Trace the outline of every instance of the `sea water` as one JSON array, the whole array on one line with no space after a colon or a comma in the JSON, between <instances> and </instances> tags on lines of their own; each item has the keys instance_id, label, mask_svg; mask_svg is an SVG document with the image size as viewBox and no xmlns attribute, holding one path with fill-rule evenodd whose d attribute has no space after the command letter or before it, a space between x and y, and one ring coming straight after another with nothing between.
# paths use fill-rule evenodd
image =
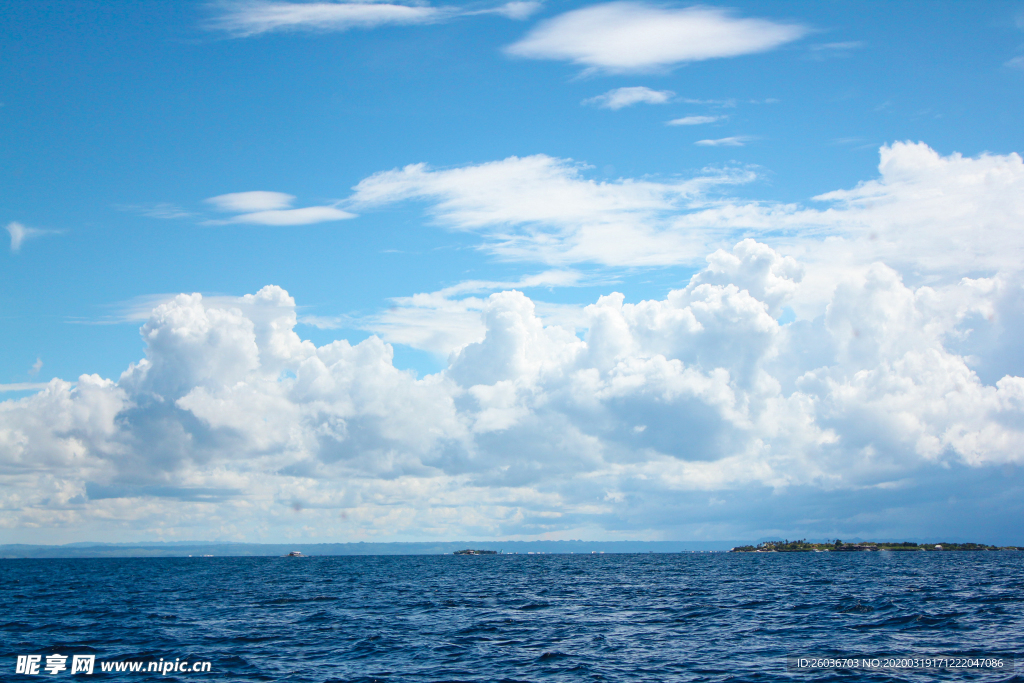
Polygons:
<instances>
[{"instance_id":1,"label":"sea water","mask_svg":"<svg viewBox=\"0 0 1024 683\"><path fill-rule=\"evenodd\" d=\"M843 681L1024 680L1012 669L978 671L921 669L795 671L786 665L791 657L1021 656L1024 652L1024 552L877 552L869 553L742 553L446 556L242 557L0 560L0 680L191 681ZM101 671L101 663L159 662L162 672ZM16 661L39 655L39 675L16 674ZM94 658L94 674L70 673L74 655ZM47 656L66 656L65 670L46 673ZM173 671L180 663L208 663L209 672Z\"/></svg>"}]
</instances>

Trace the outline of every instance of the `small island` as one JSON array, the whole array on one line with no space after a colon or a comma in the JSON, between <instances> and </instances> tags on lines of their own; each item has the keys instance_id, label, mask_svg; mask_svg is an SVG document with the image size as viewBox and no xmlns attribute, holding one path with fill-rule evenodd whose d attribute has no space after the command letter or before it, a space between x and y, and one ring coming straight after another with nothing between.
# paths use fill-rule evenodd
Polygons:
<instances>
[{"instance_id":1,"label":"small island","mask_svg":"<svg viewBox=\"0 0 1024 683\"><path fill-rule=\"evenodd\" d=\"M812 543L805 540L766 541L755 546L749 545L734 547L730 552L838 552L915 551L937 552L950 551L983 551L1024 550L1024 548L1013 546L997 546L974 543L952 543L948 542L930 543L900 542L873 542L867 541L851 543L845 543L839 539L829 543Z\"/></svg>"},{"instance_id":2,"label":"small island","mask_svg":"<svg viewBox=\"0 0 1024 683\"><path fill-rule=\"evenodd\" d=\"M489 550L485 550L465 549L463 550L456 551L452 554L457 555L494 555L499 554L499 551Z\"/></svg>"}]
</instances>

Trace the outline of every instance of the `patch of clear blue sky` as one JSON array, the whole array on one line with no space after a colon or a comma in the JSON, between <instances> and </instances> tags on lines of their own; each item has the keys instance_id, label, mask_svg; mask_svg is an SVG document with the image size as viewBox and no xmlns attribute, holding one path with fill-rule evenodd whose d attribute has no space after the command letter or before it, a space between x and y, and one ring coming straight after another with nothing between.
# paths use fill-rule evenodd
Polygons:
<instances>
[{"instance_id":1,"label":"patch of clear blue sky","mask_svg":"<svg viewBox=\"0 0 1024 683\"><path fill-rule=\"evenodd\" d=\"M282 33L234 40L200 28L212 10L204 3L124 2L26 2L5 4L0 23L0 220L60 232L26 241L19 254L0 249L0 383L75 377L88 371L112 378L143 353L136 323L99 325L68 322L101 320L118 301L167 292L250 293L271 282L285 287L308 312L326 316L379 311L392 297L433 290L467 279L512 279L545 266L501 263L479 251L476 237L441 230L414 205L374 211L348 221L296 227L208 226L193 218L159 220L122 207L167 203L199 213L204 198L229 192L269 190L294 194L302 206L345 197L355 183L375 172L422 161L441 167L540 153L588 162L592 178L692 176L705 166L735 163L760 166L762 179L734 191L747 198L796 202L873 177L879 143L921 139L942 153L1007 153L1024 149L1024 72L1003 65L1024 51L1020 2L769 2L704 3L735 8L739 15L799 22L815 29L808 37L770 53L695 63L659 74L578 77L581 69L570 64L508 58L500 49L522 36L536 21L587 3L551 3L525 23L496 16L463 17L447 23L328 33ZM688 279L688 268L612 272L619 285L532 292L545 301L585 303L614 288L631 300L660 296ZM730 109L680 102L611 111L580 105L581 100L620 86L674 90L682 98L737 101ZM299 333L321 344L334 338L362 339L365 331L319 330L304 326ZM725 112L729 119L705 126L668 127L667 119ZM694 140L740 135L754 138L745 147L698 147ZM437 369L427 356L399 348L398 364L424 371ZM38 356L45 364L36 378L28 372ZM815 49L835 42L855 44L843 49Z\"/></svg>"}]
</instances>

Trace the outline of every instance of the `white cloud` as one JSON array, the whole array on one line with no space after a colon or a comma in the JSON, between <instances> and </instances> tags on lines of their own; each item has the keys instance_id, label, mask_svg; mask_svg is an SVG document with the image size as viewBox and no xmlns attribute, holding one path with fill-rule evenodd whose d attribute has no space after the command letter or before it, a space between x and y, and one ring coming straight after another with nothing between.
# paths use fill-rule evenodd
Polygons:
<instances>
[{"instance_id":1,"label":"white cloud","mask_svg":"<svg viewBox=\"0 0 1024 683\"><path fill-rule=\"evenodd\" d=\"M1024 260L1024 245L1015 226L1024 225L1024 162L1019 155L942 156L924 144L907 142L881 147L878 177L849 190L839 190L812 198L818 206L751 201L721 195L722 191L757 178L750 169L714 170L690 179L622 179L612 182L590 180L584 165L540 155L436 171L422 164L376 174L359 183L349 201L353 207L371 208L409 200L425 201L435 221L448 229L478 231L483 239L481 247L504 259L565 266L586 263L628 267L697 263L707 252L750 235L805 258L829 260L837 268L880 260L915 278L959 278L965 273L993 274L1001 270L1016 270Z\"/></svg>"},{"instance_id":2,"label":"white cloud","mask_svg":"<svg viewBox=\"0 0 1024 683\"><path fill-rule=\"evenodd\" d=\"M293 209L253 212L232 217L228 222L278 226L303 225L354 218L355 215L331 206L317 206Z\"/></svg>"},{"instance_id":3,"label":"white cloud","mask_svg":"<svg viewBox=\"0 0 1024 683\"><path fill-rule=\"evenodd\" d=\"M641 103L654 104L661 104L669 102L675 93L671 91L658 91L641 86L623 87L611 90L601 95L583 100L582 104L593 104L603 108L615 110Z\"/></svg>"},{"instance_id":4,"label":"white cloud","mask_svg":"<svg viewBox=\"0 0 1024 683\"><path fill-rule=\"evenodd\" d=\"M671 120L667 122L667 125L680 126L698 125L716 122L725 118L721 116L710 116L696 115L694 116L688 116Z\"/></svg>"},{"instance_id":5,"label":"white cloud","mask_svg":"<svg viewBox=\"0 0 1024 683\"><path fill-rule=\"evenodd\" d=\"M686 98L681 100L688 104L697 104L713 106L723 108L733 108L737 106L737 100L733 98L722 100L712 100L702 99Z\"/></svg>"},{"instance_id":6,"label":"white cloud","mask_svg":"<svg viewBox=\"0 0 1024 683\"><path fill-rule=\"evenodd\" d=\"M230 193L209 198L204 201L222 211L241 213L286 209L291 206L296 197L285 193L266 191L250 191L248 192Z\"/></svg>"},{"instance_id":7,"label":"white cloud","mask_svg":"<svg viewBox=\"0 0 1024 683\"><path fill-rule=\"evenodd\" d=\"M36 360L29 371L29 375L37 375L43 366L43 362L39 356Z\"/></svg>"},{"instance_id":8,"label":"white cloud","mask_svg":"<svg viewBox=\"0 0 1024 683\"><path fill-rule=\"evenodd\" d=\"M570 270L553 270L524 277L512 282L492 281L465 281L438 291L394 298L389 309L363 319L347 321L353 326L373 332L389 343L402 344L427 351L444 360L468 344L480 341L487 332L479 313L487 306L484 298L466 295L509 289L525 289L539 287L564 287L584 284L582 273ZM581 320L580 307L560 305L540 304L539 317L547 324L555 324L573 330Z\"/></svg>"},{"instance_id":9,"label":"white cloud","mask_svg":"<svg viewBox=\"0 0 1024 683\"><path fill-rule=\"evenodd\" d=\"M437 23L461 16L496 14L514 20L526 20L542 7L542 3L531 0L514 0L493 8L470 10L464 10L453 7L435 7L421 2L376 2L372 0L360 2L283 2L252 0L242 0L214 5L219 13L206 24L208 29L222 31L234 37L242 38L278 31L317 31L321 32L344 31L355 28L367 29L388 25L409 25Z\"/></svg>"},{"instance_id":10,"label":"white cloud","mask_svg":"<svg viewBox=\"0 0 1024 683\"><path fill-rule=\"evenodd\" d=\"M857 241L865 259L880 259L903 270L935 273L1016 271L1024 260L1024 246L1018 226L1024 224L1024 160L1016 153L968 158L956 153L943 157L923 143L907 143L882 147L880 151L879 178L861 183L853 189L828 192L813 199L832 204L832 209L798 212L793 218L828 227Z\"/></svg>"},{"instance_id":11,"label":"white cloud","mask_svg":"<svg viewBox=\"0 0 1024 683\"><path fill-rule=\"evenodd\" d=\"M210 223L239 223L278 226L301 225L348 219L356 216L332 206L319 206L289 209L296 198L292 195L278 192L260 191L250 191L222 195L206 199L205 202L224 212L236 212L240 214L223 221L210 221Z\"/></svg>"},{"instance_id":12,"label":"white cloud","mask_svg":"<svg viewBox=\"0 0 1024 683\"><path fill-rule=\"evenodd\" d=\"M750 181L754 174L740 170L715 170L702 177L664 182L645 180L594 181L584 178L585 167L567 160L540 155L437 171L421 164L376 174L359 183L349 201L353 208L379 206L406 200L430 201L437 221L453 229L481 231L486 241L484 247L503 258L556 264L590 262L623 265L651 265L675 263L699 258L704 252L704 237L670 229L663 219L696 204L705 205L707 191L711 188Z\"/></svg>"},{"instance_id":13,"label":"white cloud","mask_svg":"<svg viewBox=\"0 0 1024 683\"><path fill-rule=\"evenodd\" d=\"M1017 56L1005 62L1004 66L1011 68L1020 70L1024 70L1024 56Z\"/></svg>"},{"instance_id":14,"label":"white cloud","mask_svg":"<svg viewBox=\"0 0 1024 683\"><path fill-rule=\"evenodd\" d=\"M514 20L523 20L527 19L542 8L543 3L529 0L516 0L506 3L496 8L488 10L481 10L462 12L467 15L492 13L501 15Z\"/></svg>"},{"instance_id":15,"label":"white cloud","mask_svg":"<svg viewBox=\"0 0 1024 683\"><path fill-rule=\"evenodd\" d=\"M506 3L498 8L497 12L512 19L521 20L525 20L541 9L543 3L531 1L514 1Z\"/></svg>"},{"instance_id":16,"label":"white cloud","mask_svg":"<svg viewBox=\"0 0 1024 683\"><path fill-rule=\"evenodd\" d=\"M401 25L432 23L442 19L450 12L446 9L422 5L395 4L384 2L270 2L249 1L224 3L218 6L220 13L208 23L209 28L226 32L236 37L247 37L275 31L342 31L354 28L371 28L387 24Z\"/></svg>"},{"instance_id":17,"label":"white cloud","mask_svg":"<svg viewBox=\"0 0 1024 683\"><path fill-rule=\"evenodd\" d=\"M528 296L507 290L479 299L477 336L454 353L446 371L420 379L394 368L391 348L375 336L353 346L344 340L318 347L295 334L295 301L277 286L216 306L199 295L181 295L156 307L141 330L147 353L115 382L84 374L75 386L55 379L34 396L0 403L0 523L10 529L47 528L53 535L113 527L196 537L234 526L250 540L255 527L277 538L303 518L314 538L526 537L586 528L607 536L639 531L672 536L701 529L685 511L705 508L712 492L733 533L754 534L767 522L746 513L754 491L775 491L772 505L801 502L783 524L815 517L819 534L855 523L837 516L836 495L878 501L879 491L894 490L891 504L905 505L939 485L973 501L966 483L979 472L1024 461L1024 379L1008 375L984 385L948 340L997 329L984 312L998 310L1000 285L993 280L965 280L938 288L908 286L894 270L880 263L838 270L783 256L762 243L747 240L709 255L706 267L663 299L630 303L614 292L584 308L585 336L542 321ZM814 318L780 326L775 316L808 288L819 289L823 272L832 282ZM573 283L578 276L558 271L536 275L529 283ZM490 288L497 283L461 283L440 299Z\"/></svg>"},{"instance_id":18,"label":"white cloud","mask_svg":"<svg viewBox=\"0 0 1024 683\"><path fill-rule=\"evenodd\" d=\"M812 51L820 52L825 51L847 51L860 48L864 46L864 43L860 41L845 41L841 42L836 42L812 45L808 48Z\"/></svg>"},{"instance_id":19,"label":"white cloud","mask_svg":"<svg viewBox=\"0 0 1024 683\"><path fill-rule=\"evenodd\" d=\"M148 217L164 220L171 220L195 217L195 214L180 207L174 204L166 202L158 202L160 203L125 205L113 205L117 210L136 212Z\"/></svg>"},{"instance_id":20,"label":"white cloud","mask_svg":"<svg viewBox=\"0 0 1024 683\"><path fill-rule=\"evenodd\" d=\"M680 63L763 52L800 38L807 33L807 28L793 24L784 24L762 19L738 18L723 10L705 7L667 8L632 2L614 2L574 10L542 22L520 41L505 49L509 54L528 58L566 60L584 66L611 72L634 72L670 67Z\"/></svg>"},{"instance_id":21,"label":"white cloud","mask_svg":"<svg viewBox=\"0 0 1024 683\"><path fill-rule=\"evenodd\" d=\"M694 144L700 146L744 146L746 142L753 139L747 136L733 136L717 139L705 139L696 141Z\"/></svg>"},{"instance_id":22,"label":"white cloud","mask_svg":"<svg viewBox=\"0 0 1024 683\"><path fill-rule=\"evenodd\" d=\"M843 41L811 45L808 48L811 58L819 60L830 58L842 58L851 56L854 51L862 48L866 45L860 41Z\"/></svg>"},{"instance_id":23,"label":"white cloud","mask_svg":"<svg viewBox=\"0 0 1024 683\"><path fill-rule=\"evenodd\" d=\"M47 387L47 383L12 383L8 384L0 384L0 392L38 391Z\"/></svg>"},{"instance_id":24,"label":"white cloud","mask_svg":"<svg viewBox=\"0 0 1024 683\"><path fill-rule=\"evenodd\" d=\"M825 208L708 198L709 189L742 179L727 174L675 182L586 180L584 168L566 160L532 157L439 171L420 165L373 176L359 186L351 201L363 207L419 198L449 228L518 235L521 257L594 255L621 265L665 246L676 259L743 229L775 245L744 238L710 252L701 271L662 298L635 302L613 292L580 309L548 311L514 288L582 284L581 274L564 268L509 282L475 281L395 301L395 316L376 319L381 334L434 353L454 352L445 371L420 379L393 367L391 347L376 335L354 345L342 340L318 347L295 334L296 302L278 286L241 297L178 296L154 305L141 329L147 355L114 381L84 374L75 385L55 379L31 397L0 402L0 526L27 539L69 540L86 532L189 537L297 533L321 540L558 536L587 528L589 536L752 537L800 527L809 535L901 535L907 518L932 519L934 533L963 535L979 528L1018 534L1019 506L983 507L994 496L1016 501L1024 455L1023 253L1024 161L1017 155L941 156L923 144L897 143L882 149L878 178L816 198ZM605 243L578 227L590 222L620 237ZM964 504L953 513L943 506L951 494ZM868 507L881 512L869 525L860 513Z\"/></svg>"},{"instance_id":25,"label":"white cloud","mask_svg":"<svg viewBox=\"0 0 1024 683\"><path fill-rule=\"evenodd\" d=\"M6 229L10 235L11 242L10 247L11 251L17 253L20 249L25 240L40 236L52 232L52 231L27 227L20 223L13 221L7 224Z\"/></svg>"}]
</instances>

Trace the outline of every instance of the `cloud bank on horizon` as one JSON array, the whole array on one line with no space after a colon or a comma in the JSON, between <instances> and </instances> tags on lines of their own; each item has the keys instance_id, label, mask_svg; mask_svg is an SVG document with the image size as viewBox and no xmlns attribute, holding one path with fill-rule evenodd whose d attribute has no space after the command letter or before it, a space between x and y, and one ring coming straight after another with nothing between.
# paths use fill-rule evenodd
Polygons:
<instances>
[{"instance_id":1,"label":"cloud bank on horizon","mask_svg":"<svg viewBox=\"0 0 1024 683\"><path fill-rule=\"evenodd\" d=\"M590 537L747 538L781 529L891 535L927 526L929 505L945 504L952 487L964 503L961 533L986 528L987 510L997 505L1002 516L1021 507L1016 471L1024 462L1024 362L1018 343L1024 322L1019 225L1024 225L1024 163L1019 155L942 156L919 142L882 147L879 178L814 198L828 209L712 197L717 187L743 182L748 170L729 171L682 181L593 181L573 162L538 155L438 171L421 164L376 174L359 183L347 205L373 211L400 201L419 200L443 228L479 233L482 247L504 258L543 264L625 266L703 261L703 268L663 299L632 302L612 292L579 309L551 309L509 286L572 285L583 275L563 267L517 283L476 281L399 301L390 315L369 321L381 333L354 345L343 339L319 346L299 336L296 301L273 284L232 301L185 293L155 306L141 330L146 355L115 380L85 374L74 384L55 379L36 395L0 403L0 526L59 541L117 521L129 532L185 539L213 528L219 537L258 540L301 527L307 538ZM389 339L449 357L445 370L421 378L395 367ZM215 197L210 203L233 212L290 211L291 195L253 192Z\"/></svg>"}]
</instances>

